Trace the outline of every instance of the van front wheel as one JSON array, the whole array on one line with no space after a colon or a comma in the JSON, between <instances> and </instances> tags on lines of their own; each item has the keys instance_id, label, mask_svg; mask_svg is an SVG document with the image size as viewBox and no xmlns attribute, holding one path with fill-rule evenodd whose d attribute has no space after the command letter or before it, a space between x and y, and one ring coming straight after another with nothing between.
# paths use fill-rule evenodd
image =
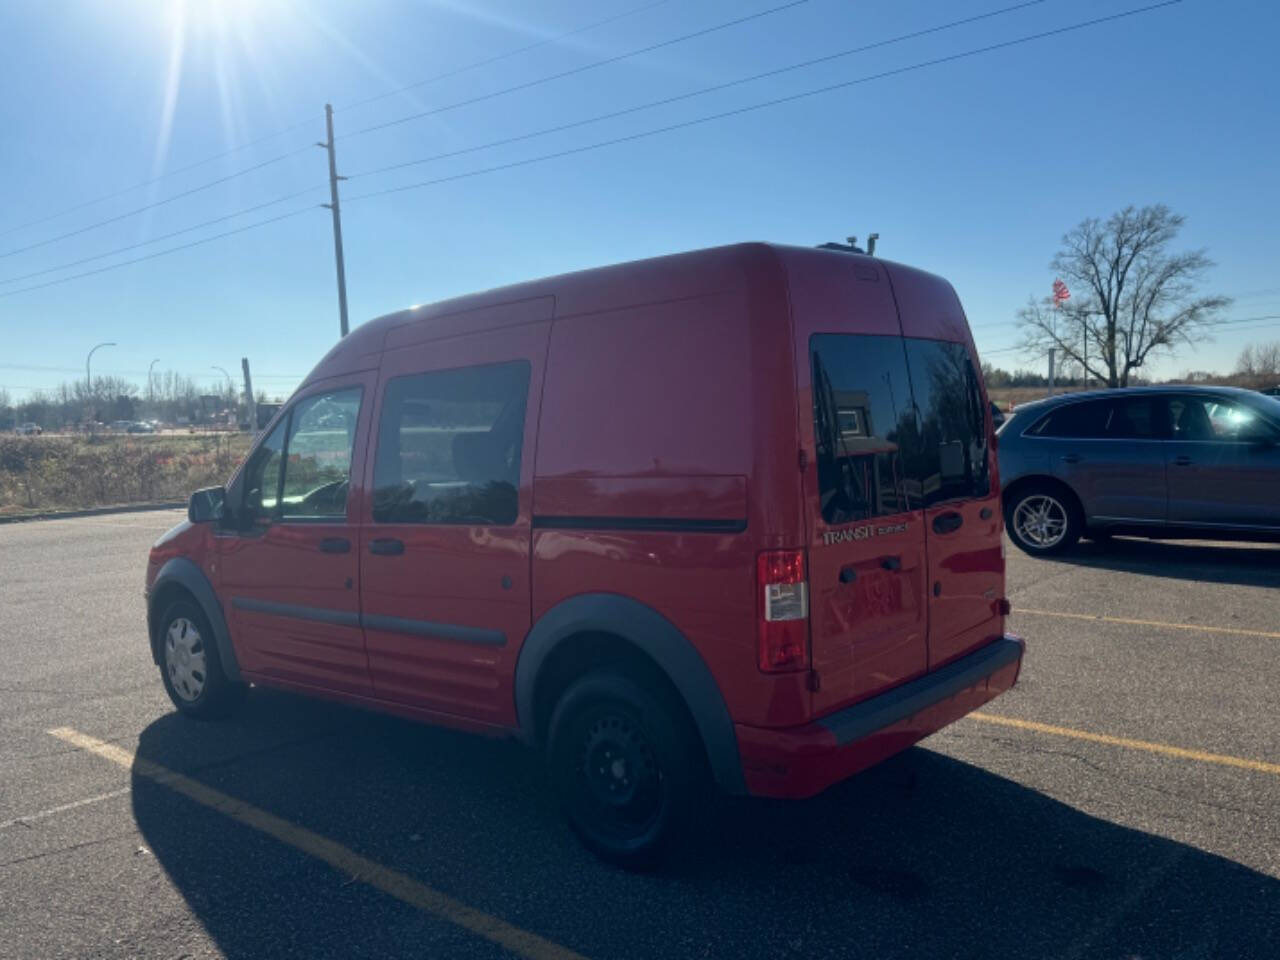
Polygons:
<instances>
[{"instance_id":1,"label":"van front wheel","mask_svg":"<svg viewBox=\"0 0 1280 960\"><path fill-rule=\"evenodd\" d=\"M600 857L630 868L641 868L655 863L688 824L696 795L697 748L679 707L626 677L611 672L588 675L571 685L559 701L550 722L547 753L551 776L570 825L583 843Z\"/></svg>"}]
</instances>

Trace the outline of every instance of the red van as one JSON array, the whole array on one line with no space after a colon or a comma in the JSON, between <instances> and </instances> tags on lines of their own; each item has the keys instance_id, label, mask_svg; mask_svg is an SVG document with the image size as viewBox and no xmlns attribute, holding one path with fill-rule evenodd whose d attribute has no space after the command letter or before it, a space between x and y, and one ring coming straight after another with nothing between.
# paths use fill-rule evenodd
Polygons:
<instances>
[{"instance_id":1,"label":"red van","mask_svg":"<svg viewBox=\"0 0 1280 960\"><path fill-rule=\"evenodd\" d=\"M147 599L152 652L174 704L196 718L223 715L249 683L291 689L490 735L516 735L543 750L573 829L598 854L630 864L652 858L686 821L704 776L729 793L805 798L918 741L1014 685L1024 643L1006 634L1002 518L990 410L966 318L952 286L938 277L870 256L746 243L590 270L402 311L364 324L335 346L277 415L226 487L193 494L188 520L161 538L149 557Z\"/></svg>"}]
</instances>

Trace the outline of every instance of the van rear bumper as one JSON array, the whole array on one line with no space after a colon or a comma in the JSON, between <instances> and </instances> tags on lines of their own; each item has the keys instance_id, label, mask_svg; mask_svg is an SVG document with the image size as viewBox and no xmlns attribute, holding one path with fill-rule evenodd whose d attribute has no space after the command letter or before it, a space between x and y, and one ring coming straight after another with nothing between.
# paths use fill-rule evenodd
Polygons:
<instances>
[{"instance_id":1,"label":"van rear bumper","mask_svg":"<svg viewBox=\"0 0 1280 960\"><path fill-rule=\"evenodd\" d=\"M806 798L904 749L976 709L1015 685L1025 647L1023 639L1007 634L956 661L880 695L798 727L770 729L735 724L746 788L751 795L790 798Z\"/></svg>"}]
</instances>

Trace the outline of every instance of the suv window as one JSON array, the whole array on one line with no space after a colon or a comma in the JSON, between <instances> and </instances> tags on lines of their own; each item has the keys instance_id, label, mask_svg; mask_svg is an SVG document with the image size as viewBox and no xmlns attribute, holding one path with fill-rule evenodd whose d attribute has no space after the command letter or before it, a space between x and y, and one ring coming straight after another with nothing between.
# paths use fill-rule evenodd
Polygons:
<instances>
[{"instance_id":1,"label":"suv window","mask_svg":"<svg viewBox=\"0 0 1280 960\"><path fill-rule=\"evenodd\" d=\"M922 485L926 506L954 498L986 497L991 491L986 421L979 376L966 345L954 342L908 338L905 342L913 393L920 415L919 457L912 459L911 471Z\"/></svg>"},{"instance_id":2,"label":"suv window","mask_svg":"<svg viewBox=\"0 0 1280 960\"><path fill-rule=\"evenodd\" d=\"M810 346L813 375L813 405L816 462L822 518L829 524L838 525L908 511L919 504L919 484L912 493L906 476L902 446L915 432L909 380L901 338L893 336L822 334L811 337Z\"/></svg>"},{"instance_id":3,"label":"suv window","mask_svg":"<svg viewBox=\"0 0 1280 960\"><path fill-rule=\"evenodd\" d=\"M1162 439L1165 433L1161 424L1162 412L1162 397L1146 396L1119 398L1114 401L1106 427L1106 437L1114 439L1141 439L1145 440Z\"/></svg>"},{"instance_id":4,"label":"suv window","mask_svg":"<svg viewBox=\"0 0 1280 960\"><path fill-rule=\"evenodd\" d=\"M1058 438L1102 438L1106 436L1106 427L1112 406L1110 400L1094 400L1090 401L1065 403L1049 412L1027 431L1029 435Z\"/></svg>"},{"instance_id":5,"label":"suv window","mask_svg":"<svg viewBox=\"0 0 1280 960\"><path fill-rule=\"evenodd\" d=\"M294 408L289 418L280 514L287 519L320 519L345 518L350 471L361 393L358 387L314 395L302 400Z\"/></svg>"},{"instance_id":6,"label":"suv window","mask_svg":"<svg viewBox=\"0 0 1280 960\"><path fill-rule=\"evenodd\" d=\"M1169 401L1172 438L1176 440L1199 441L1248 442L1275 440L1278 434L1276 428L1262 417L1258 411L1245 404L1217 397L1175 396Z\"/></svg>"},{"instance_id":7,"label":"suv window","mask_svg":"<svg viewBox=\"0 0 1280 960\"><path fill-rule=\"evenodd\" d=\"M531 367L527 361L507 363L397 377L387 382L380 419L374 478L373 520L383 523L514 524L518 513L518 490L526 405Z\"/></svg>"},{"instance_id":8,"label":"suv window","mask_svg":"<svg viewBox=\"0 0 1280 960\"><path fill-rule=\"evenodd\" d=\"M1109 397L1095 400L1067 403L1053 409L1027 431L1028 435L1056 438L1087 439L1162 439L1164 435L1163 421L1164 411L1161 397L1144 395L1120 398Z\"/></svg>"}]
</instances>

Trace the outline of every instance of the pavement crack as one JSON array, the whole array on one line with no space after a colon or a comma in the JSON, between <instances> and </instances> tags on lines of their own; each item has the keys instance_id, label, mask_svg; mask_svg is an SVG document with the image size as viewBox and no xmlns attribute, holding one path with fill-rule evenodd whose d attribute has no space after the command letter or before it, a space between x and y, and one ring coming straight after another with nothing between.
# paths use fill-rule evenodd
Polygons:
<instances>
[{"instance_id":1,"label":"pavement crack","mask_svg":"<svg viewBox=\"0 0 1280 960\"><path fill-rule=\"evenodd\" d=\"M132 836L136 836L138 832L135 828L120 833L64 846L40 853L13 859L8 861L0 862L0 868L5 868L61 854L99 845Z\"/></svg>"}]
</instances>

